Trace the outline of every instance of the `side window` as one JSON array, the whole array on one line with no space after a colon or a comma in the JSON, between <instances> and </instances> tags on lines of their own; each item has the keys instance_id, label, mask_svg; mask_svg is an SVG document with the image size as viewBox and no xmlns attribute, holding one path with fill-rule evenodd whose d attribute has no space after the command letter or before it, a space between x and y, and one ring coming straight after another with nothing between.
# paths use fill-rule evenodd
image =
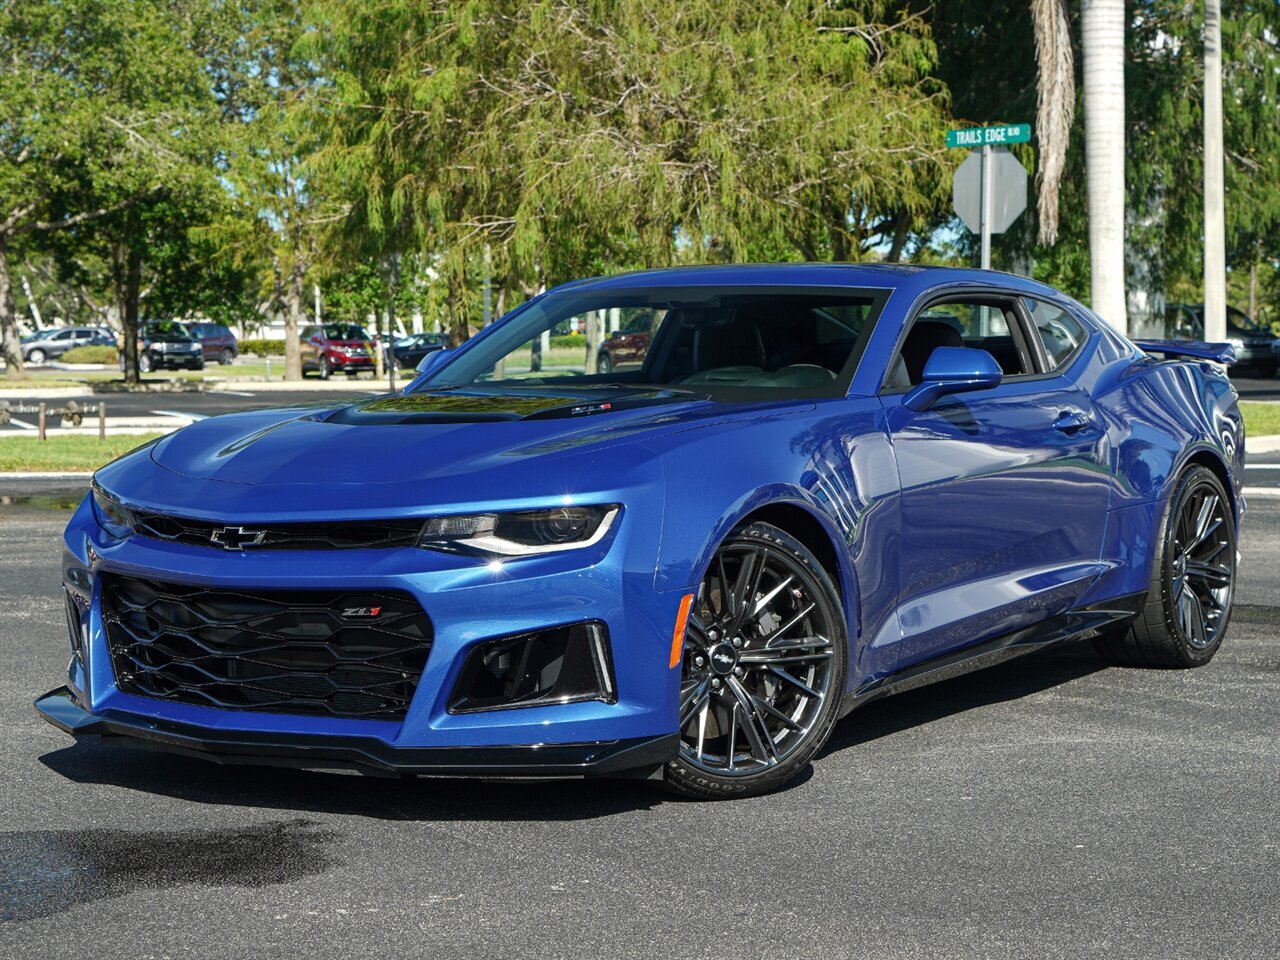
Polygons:
<instances>
[{"instance_id":1,"label":"side window","mask_svg":"<svg viewBox=\"0 0 1280 960\"><path fill-rule=\"evenodd\" d=\"M887 388L904 388L922 383L924 367L937 347L967 347L985 350L995 358L1006 378L1036 373L1032 355L1013 312L1011 301L965 298L951 301L945 300L932 303L915 318L886 381Z\"/></svg>"},{"instance_id":2,"label":"side window","mask_svg":"<svg viewBox=\"0 0 1280 960\"><path fill-rule=\"evenodd\" d=\"M1025 298L1024 303L1044 348L1050 372L1063 368L1087 339L1087 333L1083 325L1066 311L1052 304Z\"/></svg>"}]
</instances>

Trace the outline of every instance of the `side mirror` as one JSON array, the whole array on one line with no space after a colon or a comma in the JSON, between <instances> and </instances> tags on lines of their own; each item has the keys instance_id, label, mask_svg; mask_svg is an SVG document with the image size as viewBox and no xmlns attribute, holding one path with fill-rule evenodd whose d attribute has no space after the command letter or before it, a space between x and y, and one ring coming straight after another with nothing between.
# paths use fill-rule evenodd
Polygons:
<instances>
[{"instance_id":1,"label":"side mirror","mask_svg":"<svg viewBox=\"0 0 1280 960\"><path fill-rule=\"evenodd\" d=\"M424 355L417 365L416 370L419 375L425 374L439 366L449 358L453 351L448 348L443 348L429 352Z\"/></svg>"},{"instance_id":2,"label":"side mirror","mask_svg":"<svg viewBox=\"0 0 1280 960\"><path fill-rule=\"evenodd\" d=\"M1002 370L993 356L985 350L959 347L937 347L926 362L922 382L904 397L903 406L917 412L928 410L939 398L946 395L990 389L1002 381Z\"/></svg>"}]
</instances>

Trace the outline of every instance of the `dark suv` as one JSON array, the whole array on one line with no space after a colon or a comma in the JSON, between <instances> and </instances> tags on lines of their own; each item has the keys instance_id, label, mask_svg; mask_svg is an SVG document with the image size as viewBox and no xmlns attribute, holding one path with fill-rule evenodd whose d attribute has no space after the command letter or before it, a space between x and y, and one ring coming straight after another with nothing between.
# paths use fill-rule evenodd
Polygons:
<instances>
[{"instance_id":1,"label":"dark suv","mask_svg":"<svg viewBox=\"0 0 1280 960\"><path fill-rule=\"evenodd\" d=\"M231 365L238 353L238 342L231 330L224 325L212 322L196 322L185 324L194 337L200 341L205 362L216 362L222 365Z\"/></svg>"},{"instance_id":2,"label":"dark suv","mask_svg":"<svg viewBox=\"0 0 1280 960\"><path fill-rule=\"evenodd\" d=\"M1266 377L1274 376L1280 368L1280 341L1267 326L1257 324L1242 311L1228 305L1226 323L1228 340L1237 352L1236 368L1249 368ZM1175 339L1204 340L1204 308L1202 304L1169 304L1166 309L1166 336Z\"/></svg>"},{"instance_id":3,"label":"dark suv","mask_svg":"<svg viewBox=\"0 0 1280 960\"><path fill-rule=\"evenodd\" d=\"M305 326L300 334L301 364L303 373L314 371L323 379L328 379L332 372L341 372L353 376L362 371L376 371L372 339L366 330L357 324L337 323Z\"/></svg>"},{"instance_id":4,"label":"dark suv","mask_svg":"<svg viewBox=\"0 0 1280 960\"><path fill-rule=\"evenodd\" d=\"M21 348L24 361L38 365L60 356L73 348L85 346L116 346L115 336L109 331L99 328L81 327L42 330L22 340Z\"/></svg>"},{"instance_id":5,"label":"dark suv","mask_svg":"<svg viewBox=\"0 0 1280 960\"><path fill-rule=\"evenodd\" d=\"M154 370L183 368L199 370L204 368L204 358L200 342L195 339L185 324L171 320L146 322L139 328L138 347L138 363L140 373L149 373ZM123 350L120 356L120 368L124 370L125 360Z\"/></svg>"}]
</instances>

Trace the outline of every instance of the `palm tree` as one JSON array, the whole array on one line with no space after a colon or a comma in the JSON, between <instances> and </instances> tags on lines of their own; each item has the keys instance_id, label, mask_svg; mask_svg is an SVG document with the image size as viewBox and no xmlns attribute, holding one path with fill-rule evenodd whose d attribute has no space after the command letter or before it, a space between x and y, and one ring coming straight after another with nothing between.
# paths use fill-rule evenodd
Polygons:
<instances>
[{"instance_id":1,"label":"palm tree","mask_svg":"<svg viewBox=\"0 0 1280 960\"><path fill-rule=\"evenodd\" d=\"M1092 309L1121 331L1127 332L1124 253L1126 196L1125 189L1125 98L1124 94L1125 0L1082 0L1083 76Z\"/></svg>"},{"instance_id":2,"label":"palm tree","mask_svg":"<svg viewBox=\"0 0 1280 960\"><path fill-rule=\"evenodd\" d=\"M1037 88L1036 131L1038 154L1036 182L1039 243L1052 246L1056 242L1059 223L1058 199L1076 105L1075 68L1066 0L1032 0L1031 6L1038 73Z\"/></svg>"},{"instance_id":3,"label":"palm tree","mask_svg":"<svg viewBox=\"0 0 1280 960\"><path fill-rule=\"evenodd\" d=\"M1205 0L1204 15L1204 223L1205 241L1204 264L1204 334L1205 340L1226 340L1225 241L1221 21L1220 0Z\"/></svg>"}]
</instances>

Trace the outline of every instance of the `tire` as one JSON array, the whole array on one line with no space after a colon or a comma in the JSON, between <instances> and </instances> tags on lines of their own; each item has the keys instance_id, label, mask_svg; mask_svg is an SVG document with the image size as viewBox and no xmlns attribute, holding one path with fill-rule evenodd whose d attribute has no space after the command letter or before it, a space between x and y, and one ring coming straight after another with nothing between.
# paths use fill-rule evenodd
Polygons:
<instances>
[{"instance_id":1,"label":"tire","mask_svg":"<svg viewBox=\"0 0 1280 960\"><path fill-rule=\"evenodd\" d=\"M218 363L223 366L229 366L234 362L235 355L231 348L223 348L218 357Z\"/></svg>"},{"instance_id":2,"label":"tire","mask_svg":"<svg viewBox=\"0 0 1280 960\"><path fill-rule=\"evenodd\" d=\"M849 654L841 602L829 575L806 547L778 527L755 522L733 532L718 548L691 610L681 660L680 753L666 765L664 786L671 792L696 799L725 799L761 795L783 786L801 772L826 741L836 721L848 673Z\"/></svg>"},{"instance_id":3,"label":"tire","mask_svg":"<svg viewBox=\"0 0 1280 960\"><path fill-rule=\"evenodd\" d=\"M47 356L46 352L40 348L33 348L28 354L26 360L33 365L42 365L46 362Z\"/></svg>"},{"instance_id":4,"label":"tire","mask_svg":"<svg viewBox=\"0 0 1280 960\"><path fill-rule=\"evenodd\" d=\"M1119 665L1164 668L1191 668L1209 663L1223 642L1231 615L1236 569L1236 530L1231 502L1219 478L1210 470L1197 464L1181 475L1160 522L1153 576L1141 614L1124 627L1105 632L1095 639L1095 647L1104 658Z\"/></svg>"},{"instance_id":5,"label":"tire","mask_svg":"<svg viewBox=\"0 0 1280 960\"><path fill-rule=\"evenodd\" d=\"M151 373L155 368L155 363L149 353L145 351L138 356L138 365L139 373Z\"/></svg>"},{"instance_id":6,"label":"tire","mask_svg":"<svg viewBox=\"0 0 1280 960\"><path fill-rule=\"evenodd\" d=\"M611 356L606 352L601 352L598 357L597 369L599 374L609 374L613 372L613 365Z\"/></svg>"},{"instance_id":7,"label":"tire","mask_svg":"<svg viewBox=\"0 0 1280 960\"><path fill-rule=\"evenodd\" d=\"M1263 378L1272 378L1276 376L1278 369L1280 369L1276 364L1269 364L1258 367L1257 375Z\"/></svg>"},{"instance_id":8,"label":"tire","mask_svg":"<svg viewBox=\"0 0 1280 960\"><path fill-rule=\"evenodd\" d=\"M321 356L318 363L317 371L318 375L321 380L326 380L330 379L331 373L331 368L327 356Z\"/></svg>"}]
</instances>

